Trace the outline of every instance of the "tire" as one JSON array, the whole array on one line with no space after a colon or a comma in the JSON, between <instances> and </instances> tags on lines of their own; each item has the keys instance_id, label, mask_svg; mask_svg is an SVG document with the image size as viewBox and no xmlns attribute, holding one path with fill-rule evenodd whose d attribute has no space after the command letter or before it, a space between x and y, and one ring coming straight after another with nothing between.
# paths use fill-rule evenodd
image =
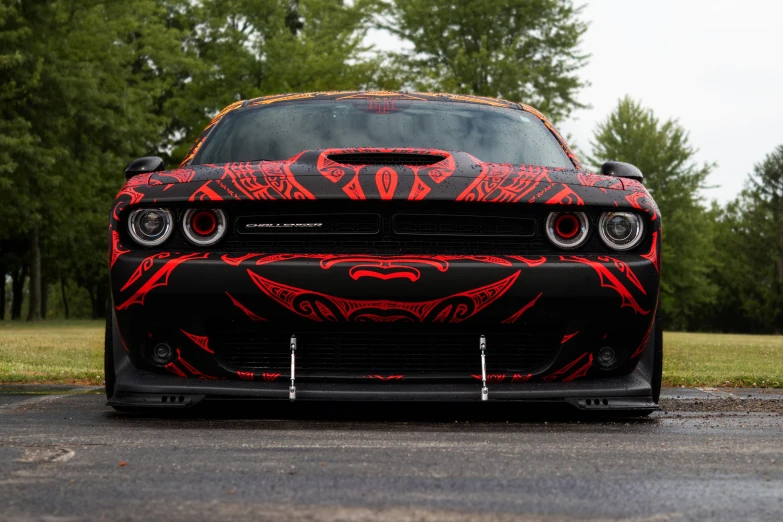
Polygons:
<instances>
[{"instance_id":1,"label":"tire","mask_svg":"<svg viewBox=\"0 0 783 522\"><path fill-rule=\"evenodd\" d=\"M114 393L115 381L114 354L113 338L114 322L114 317L111 308L111 301L110 299L107 309L104 356L104 369L105 391L108 400L111 400Z\"/></svg>"},{"instance_id":2,"label":"tire","mask_svg":"<svg viewBox=\"0 0 783 522\"><path fill-rule=\"evenodd\" d=\"M659 404L661 392L663 359L663 333L661 325L661 309L659 303L654 320L654 357L652 377L652 397L655 404Z\"/></svg>"}]
</instances>

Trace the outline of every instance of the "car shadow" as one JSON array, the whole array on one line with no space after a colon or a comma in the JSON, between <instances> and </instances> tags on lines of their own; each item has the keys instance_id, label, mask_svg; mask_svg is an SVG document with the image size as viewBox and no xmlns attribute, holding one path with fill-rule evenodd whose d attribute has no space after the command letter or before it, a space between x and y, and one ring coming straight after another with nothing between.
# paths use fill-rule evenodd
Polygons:
<instances>
[{"instance_id":1,"label":"car shadow","mask_svg":"<svg viewBox=\"0 0 783 522\"><path fill-rule=\"evenodd\" d=\"M464 403L356 402L334 401L302 402L270 401L239 401L221 400L186 409L154 409L130 412L114 412L107 414L116 420L131 419L198 421L282 421L273 423L284 429L292 429L298 424L309 430L319 424L328 425L330 430L342 426L355 428L358 422L370 430L374 424L387 429L390 423L448 425L473 423L477 425L557 423L602 423L614 421L641 423L655 422L654 418L634 416L614 412L585 412L566 404L529 404L516 402L500 403Z\"/></svg>"}]
</instances>

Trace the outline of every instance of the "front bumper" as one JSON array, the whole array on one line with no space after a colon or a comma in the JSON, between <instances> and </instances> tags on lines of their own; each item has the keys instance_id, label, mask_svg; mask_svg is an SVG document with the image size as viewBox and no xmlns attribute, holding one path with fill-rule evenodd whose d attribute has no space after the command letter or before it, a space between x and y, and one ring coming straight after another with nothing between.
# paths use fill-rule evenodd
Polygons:
<instances>
[{"instance_id":1,"label":"front bumper","mask_svg":"<svg viewBox=\"0 0 783 522\"><path fill-rule=\"evenodd\" d=\"M432 362L419 367L401 350L398 369L388 357L382 363L371 354L362 361L329 359L331 365L314 367L306 341L300 348L301 369L297 369L297 399L410 400L479 400L480 378L479 333L488 335L487 371L492 400L561 400L592 407L650 408L651 364L646 364L657 300L659 279L656 264L640 256L547 256L528 258L517 256L389 256L132 252L119 256L111 269L115 319L115 368L117 380L113 404L173 405L185 405L215 397L282 399L289 397L288 339L292 333L304 339L319 339L325 330L337 337L361 333L366 336L464 337L475 350L444 369ZM279 358L245 365L241 357L228 358L230 339L235 346L263 334L280 341L271 348ZM533 346L502 354L496 339L514 339L523 334L546 345L535 360L528 357ZM164 366L153 365L147 356L152 346L163 341L176 349L176 359ZM623 363L611 370L598 369L596 351L605 344L617 349Z\"/></svg>"},{"instance_id":2,"label":"front bumper","mask_svg":"<svg viewBox=\"0 0 783 522\"><path fill-rule=\"evenodd\" d=\"M112 329L115 382L112 396L107 404L119 409L174 408L189 408L199 404L222 400L262 400L287 401L289 397L288 381L256 382L229 380L187 379L143 370L134 366L123 347L116 323ZM655 334L655 330L648 336L646 349L642 352L636 365L630 374L599 379L587 379L565 383L561 382L489 383L489 400L493 402L510 402L540 404L567 404L582 410L601 411L633 411L645 413L659 408L652 398ZM481 385L479 381L452 383L408 383L404 381L382 382L353 381L342 383L297 382L297 400L316 401L384 401L407 402L477 402L481 400Z\"/></svg>"}]
</instances>

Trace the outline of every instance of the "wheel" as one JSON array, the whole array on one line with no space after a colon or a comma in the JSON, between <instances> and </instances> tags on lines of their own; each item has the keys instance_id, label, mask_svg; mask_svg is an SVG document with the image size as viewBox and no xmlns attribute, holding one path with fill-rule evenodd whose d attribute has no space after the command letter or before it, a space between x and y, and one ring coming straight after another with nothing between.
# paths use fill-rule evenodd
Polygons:
<instances>
[{"instance_id":1,"label":"wheel","mask_svg":"<svg viewBox=\"0 0 783 522\"><path fill-rule=\"evenodd\" d=\"M115 380L114 357L113 335L114 325L114 316L111 309L111 299L107 308L104 356L104 370L105 390L107 399L111 399L114 393Z\"/></svg>"},{"instance_id":2,"label":"wheel","mask_svg":"<svg viewBox=\"0 0 783 522\"><path fill-rule=\"evenodd\" d=\"M653 400L657 405L660 399L662 380L663 354L663 333L661 325L661 309L659 303L654 320L654 357L652 377L652 392Z\"/></svg>"}]
</instances>

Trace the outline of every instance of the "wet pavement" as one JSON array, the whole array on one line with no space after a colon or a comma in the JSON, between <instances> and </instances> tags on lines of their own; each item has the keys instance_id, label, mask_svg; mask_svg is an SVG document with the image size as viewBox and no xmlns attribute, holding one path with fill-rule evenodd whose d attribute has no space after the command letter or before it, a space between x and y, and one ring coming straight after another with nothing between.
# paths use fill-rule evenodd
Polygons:
<instances>
[{"instance_id":1,"label":"wet pavement","mask_svg":"<svg viewBox=\"0 0 783 522\"><path fill-rule=\"evenodd\" d=\"M447 521L458 520L783 520L783 390L666 389L661 411L645 419L596 419L573 415L569 410L532 410L511 405L481 404L466 406L354 405L343 403L247 403L239 409L226 406L172 418L120 415L107 407L99 389L71 387L24 387L0 385L0 520L217 520L221 519L341 521L372 520Z\"/></svg>"}]
</instances>

